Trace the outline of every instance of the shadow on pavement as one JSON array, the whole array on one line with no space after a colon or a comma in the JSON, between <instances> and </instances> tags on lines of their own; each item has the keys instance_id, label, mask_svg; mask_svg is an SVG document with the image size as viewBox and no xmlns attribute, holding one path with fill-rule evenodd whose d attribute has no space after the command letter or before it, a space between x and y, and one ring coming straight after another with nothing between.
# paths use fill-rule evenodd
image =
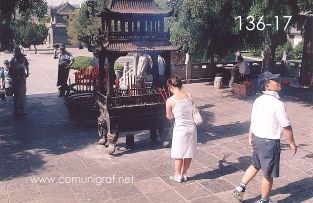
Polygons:
<instances>
[{"instance_id":1,"label":"shadow on pavement","mask_svg":"<svg viewBox=\"0 0 313 203\"><path fill-rule=\"evenodd\" d=\"M198 130L198 143L206 143L206 142L224 138L236 136L248 133L249 128L250 126L250 122L246 121L248 122L238 122L222 125L215 126L215 125L208 124L204 126L200 126Z\"/></svg>"},{"instance_id":2,"label":"shadow on pavement","mask_svg":"<svg viewBox=\"0 0 313 203\"><path fill-rule=\"evenodd\" d=\"M238 158L238 162L234 162L236 163L226 161L227 157L227 155L226 154L222 160L219 160L218 168L213 170L208 171L204 173L198 174L192 177L190 177L190 180L194 180L213 179L218 178L223 176L231 174L241 170L246 170L246 168L250 165L251 161L251 157L247 156L240 157Z\"/></svg>"},{"instance_id":3,"label":"shadow on pavement","mask_svg":"<svg viewBox=\"0 0 313 203\"><path fill-rule=\"evenodd\" d=\"M289 195L283 199L279 200L278 203L288 203L303 202L307 200L311 200L313 197L313 177L309 177L298 181L292 182L284 186L280 187L276 189L271 192L271 196L284 194L284 196ZM256 201L261 197L257 197L245 200L244 202L251 203ZM275 184L275 179L274 181L274 186ZM312 201L307 201L310 202Z\"/></svg>"},{"instance_id":4,"label":"shadow on pavement","mask_svg":"<svg viewBox=\"0 0 313 203\"><path fill-rule=\"evenodd\" d=\"M40 94L38 95L31 95L27 96L27 102L26 107L28 114L21 118L14 117L12 107L12 98L8 98L6 104L1 106L0 113L0 174L0 180L4 180L30 174L37 170L42 168L46 161L42 158L50 154L53 155L58 155L84 148L89 145L98 141L97 128L97 119L93 122L77 122L70 119L65 106L63 98L58 98L58 94Z\"/></svg>"},{"instance_id":5,"label":"shadow on pavement","mask_svg":"<svg viewBox=\"0 0 313 203\"><path fill-rule=\"evenodd\" d=\"M222 125L217 126L210 124L215 118L214 113L207 111L203 111L214 106L210 104L205 104L197 107L199 108L201 116L203 117L204 123L197 127L198 133L198 143L204 144L209 141L231 137L241 135L247 133L251 122L238 122ZM155 150L163 148L162 143L159 137L159 141L155 143L151 143L149 136L149 131L143 132L135 136L135 147L127 147L124 140L116 145L118 149L113 156L119 157L125 154L132 154L141 151L151 150ZM171 140L173 130L171 125L168 136L167 141ZM124 139L120 136L119 140Z\"/></svg>"},{"instance_id":6,"label":"shadow on pavement","mask_svg":"<svg viewBox=\"0 0 313 203\"><path fill-rule=\"evenodd\" d=\"M0 167L0 180L8 179L28 175L45 167L46 160L49 155L59 155L85 148L89 145L97 143L98 139L97 126L97 120L87 122L79 120L71 119L64 104L64 99L59 97L55 92L50 94L40 94L27 96L27 101L26 108L29 114L22 118L15 118L12 109L12 98L9 98L7 102L1 106L0 113L0 158L1 162ZM207 111L202 111L202 115L207 124L198 127L198 142L201 143L217 139L239 135L248 132L249 122L239 123L240 122L219 126L214 126L209 124L214 118L214 114ZM162 142L150 143L149 135L143 135L136 139L136 143L135 147L130 149L126 147L124 151L122 148L126 145L123 139L116 146L120 148L114 156L121 156L124 154L130 154L145 150L156 150L162 148ZM203 110L212 107L212 105L204 104L198 108ZM230 166L224 171L232 170ZM200 133L209 131L210 134Z\"/></svg>"}]
</instances>

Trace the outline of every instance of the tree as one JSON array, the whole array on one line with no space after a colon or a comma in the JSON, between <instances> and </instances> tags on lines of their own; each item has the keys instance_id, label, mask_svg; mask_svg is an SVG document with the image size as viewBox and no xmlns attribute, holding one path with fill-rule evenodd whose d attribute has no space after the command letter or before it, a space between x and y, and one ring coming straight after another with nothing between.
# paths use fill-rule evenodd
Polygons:
<instances>
[{"instance_id":1,"label":"tree","mask_svg":"<svg viewBox=\"0 0 313 203\"><path fill-rule=\"evenodd\" d=\"M45 0L9 0L11 1L5 0L0 0L0 52L8 49L12 49L14 45L13 41L15 36L13 33L14 31L12 27L13 25L13 21L18 21L16 20L22 21L25 23L32 17L36 17L40 19L44 17L47 12L47 4Z\"/></svg>"},{"instance_id":2,"label":"tree","mask_svg":"<svg viewBox=\"0 0 313 203\"><path fill-rule=\"evenodd\" d=\"M33 45L35 49L35 55L37 52L36 44L37 45L43 44L43 43L46 38L48 34L48 31L44 24L36 24L29 23L25 24L19 24L15 26L15 38L17 42L16 43L26 48L30 48Z\"/></svg>"},{"instance_id":3,"label":"tree","mask_svg":"<svg viewBox=\"0 0 313 203\"><path fill-rule=\"evenodd\" d=\"M184 0L178 2L177 8L175 13L176 19L172 24L172 41L174 42L180 43L182 38L185 39L184 46L185 51L189 51L193 55L193 59L200 62L215 61L230 52L233 52L243 47L247 44L244 36L248 34L243 30L239 30L234 18L239 15L246 16L251 3L241 0L236 0L232 1L228 0L218 0L214 1L200 0Z\"/></svg>"},{"instance_id":4,"label":"tree","mask_svg":"<svg viewBox=\"0 0 313 203\"><path fill-rule=\"evenodd\" d=\"M271 1L255 0L253 5L250 10L249 15L253 16L256 21L264 22L265 28L258 33L257 42L256 40L258 46L264 49L263 71L272 71L274 66L275 53L278 46L287 43L287 33L292 25L296 24L298 16L300 9L296 2L297 1L287 0ZM288 18L283 16L292 16L289 23L288 27L286 27L288 23ZM266 26L266 24L270 24L273 26Z\"/></svg>"},{"instance_id":5,"label":"tree","mask_svg":"<svg viewBox=\"0 0 313 203\"><path fill-rule=\"evenodd\" d=\"M187 39L184 43L185 50L189 51L197 61L216 61L225 54L244 48L248 48L255 49L260 48L264 49L266 47L268 54L266 70L271 70L277 46L286 43L286 34L288 30L284 30L284 26L288 20L282 16L293 16L288 27L295 26L299 28L303 27L304 19L298 14L302 11L313 8L313 0L260 0L249 1L239 0L217 0L213 1L201 0L181 0L176 7L175 15L177 16L175 20L171 22L172 32L172 42L181 43L182 39ZM246 29L239 30L239 23L236 19L240 15L242 19L242 28L247 26L251 27L251 18L246 20L248 16L253 16L255 20L254 23L257 24L259 20L273 24L273 26L267 26L262 30L254 29L250 31ZM278 16L279 29L277 31L274 25L276 19L275 16Z\"/></svg>"},{"instance_id":6,"label":"tree","mask_svg":"<svg viewBox=\"0 0 313 203\"><path fill-rule=\"evenodd\" d=\"M89 15L91 16L87 17L87 12L89 9L85 3L83 3L80 9L78 9L70 15L68 24L68 28L67 32L70 39L71 44L76 45L80 45L81 43L78 39L79 34L80 35L92 35L92 34L96 36L98 34L98 30L102 28L101 22L101 18L100 17ZM103 6L107 5L108 1L98 0L96 1L97 5L96 9L99 11L102 10Z\"/></svg>"},{"instance_id":7,"label":"tree","mask_svg":"<svg viewBox=\"0 0 313 203\"><path fill-rule=\"evenodd\" d=\"M293 58L293 55L292 50L293 50L292 46L290 42L288 42L282 45L279 45L276 50L275 55L275 59L277 60L281 60L283 56L285 51L288 53L289 58Z\"/></svg>"},{"instance_id":8,"label":"tree","mask_svg":"<svg viewBox=\"0 0 313 203\"><path fill-rule=\"evenodd\" d=\"M303 51L304 41L302 40L292 51L292 57L293 55L294 59L298 59L298 60L302 58Z\"/></svg>"}]
</instances>

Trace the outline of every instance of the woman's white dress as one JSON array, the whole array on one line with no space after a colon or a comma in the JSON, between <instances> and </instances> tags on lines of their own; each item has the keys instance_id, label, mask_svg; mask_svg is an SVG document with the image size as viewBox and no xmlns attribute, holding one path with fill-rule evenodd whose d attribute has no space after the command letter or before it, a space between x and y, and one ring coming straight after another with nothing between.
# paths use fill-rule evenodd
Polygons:
<instances>
[{"instance_id":1,"label":"woman's white dress","mask_svg":"<svg viewBox=\"0 0 313 203\"><path fill-rule=\"evenodd\" d=\"M174 123L172 142L171 157L176 159L189 158L193 158L196 152L197 148L197 131L196 126L193 120L192 113L192 99L191 97L181 100L176 100L173 95L171 98L175 103L175 107L172 110L175 120L175 125Z\"/></svg>"}]
</instances>

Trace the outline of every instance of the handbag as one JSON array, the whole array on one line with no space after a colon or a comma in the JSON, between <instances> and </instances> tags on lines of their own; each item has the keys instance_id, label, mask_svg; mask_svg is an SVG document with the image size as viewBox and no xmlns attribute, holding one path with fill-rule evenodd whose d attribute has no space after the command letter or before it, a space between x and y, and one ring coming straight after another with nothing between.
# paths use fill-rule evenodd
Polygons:
<instances>
[{"instance_id":1,"label":"handbag","mask_svg":"<svg viewBox=\"0 0 313 203\"><path fill-rule=\"evenodd\" d=\"M201 115L197 107L193 104L192 109L192 114L194 122L197 126L202 124L203 122L202 116Z\"/></svg>"},{"instance_id":2,"label":"handbag","mask_svg":"<svg viewBox=\"0 0 313 203\"><path fill-rule=\"evenodd\" d=\"M196 106L192 106L192 109L193 119L196 125L201 125L203 122L202 116L201 116L199 111Z\"/></svg>"}]
</instances>

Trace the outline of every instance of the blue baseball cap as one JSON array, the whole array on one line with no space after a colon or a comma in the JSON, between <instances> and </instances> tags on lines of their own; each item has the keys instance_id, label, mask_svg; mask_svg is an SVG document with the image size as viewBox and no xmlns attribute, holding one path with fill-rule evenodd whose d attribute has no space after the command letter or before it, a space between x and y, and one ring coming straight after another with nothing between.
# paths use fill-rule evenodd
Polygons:
<instances>
[{"instance_id":1,"label":"blue baseball cap","mask_svg":"<svg viewBox=\"0 0 313 203\"><path fill-rule=\"evenodd\" d=\"M265 85L265 82L269 80L277 79L280 75L281 74L274 74L268 71L267 71L263 73L262 73L258 79L258 84L261 90L263 90Z\"/></svg>"}]
</instances>

